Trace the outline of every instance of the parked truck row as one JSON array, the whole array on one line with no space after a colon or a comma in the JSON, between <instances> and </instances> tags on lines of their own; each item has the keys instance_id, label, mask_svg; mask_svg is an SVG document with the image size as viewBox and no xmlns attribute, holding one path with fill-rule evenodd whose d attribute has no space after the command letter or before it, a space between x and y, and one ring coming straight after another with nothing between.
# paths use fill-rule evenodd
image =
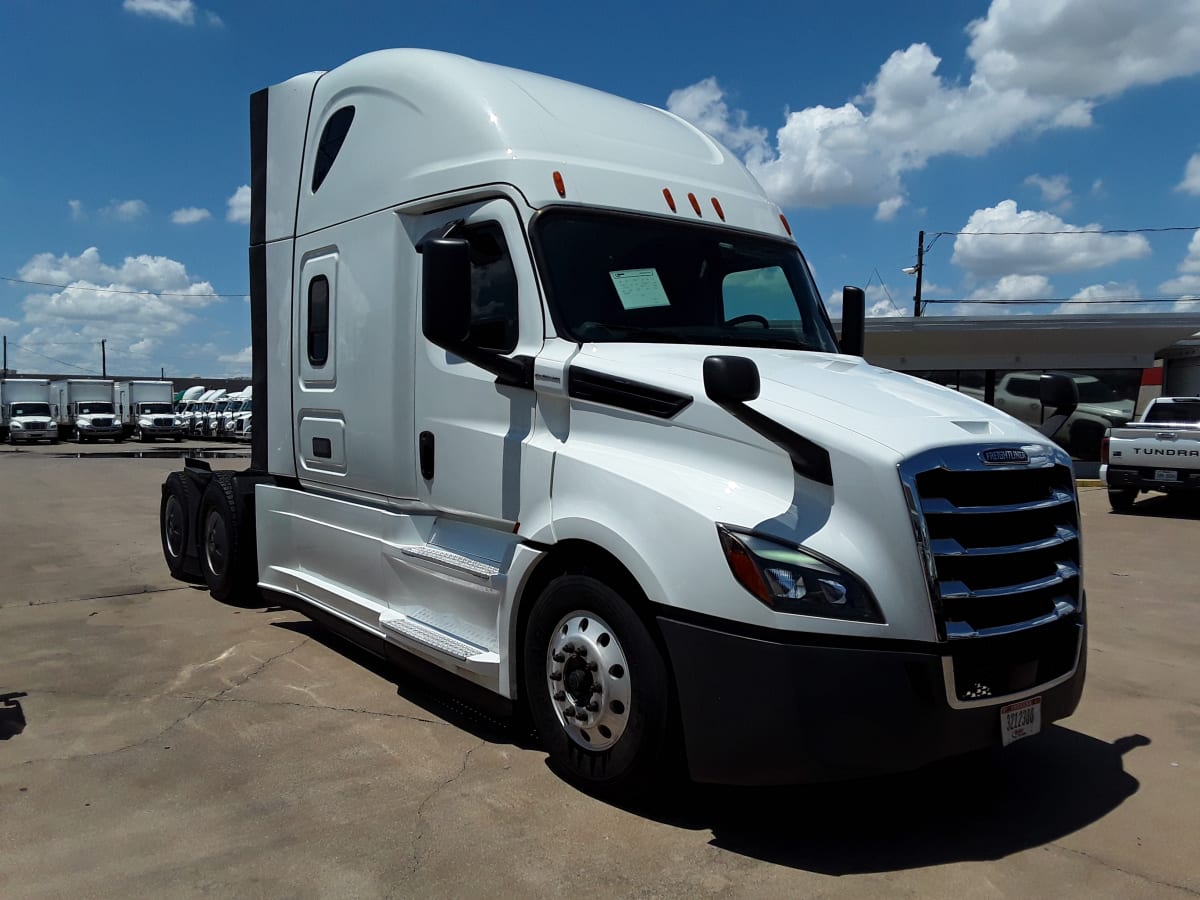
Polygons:
<instances>
[{"instance_id":1,"label":"parked truck row","mask_svg":"<svg viewBox=\"0 0 1200 900\"><path fill-rule=\"evenodd\" d=\"M241 391L229 393L224 389L207 390L202 386L193 386L182 393L176 408L176 413L184 434L188 436L227 440L249 441L251 432L252 404L252 386Z\"/></svg>"}]
</instances>

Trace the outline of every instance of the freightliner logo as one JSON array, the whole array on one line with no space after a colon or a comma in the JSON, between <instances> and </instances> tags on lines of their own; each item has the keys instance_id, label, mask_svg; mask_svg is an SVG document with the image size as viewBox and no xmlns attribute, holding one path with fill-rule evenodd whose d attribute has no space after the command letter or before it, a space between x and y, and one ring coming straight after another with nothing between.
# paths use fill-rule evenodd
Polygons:
<instances>
[{"instance_id":1,"label":"freightliner logo","mask_svg":"<svg viewBox=\"0 0 1200 900\"><path fill-rule=\"evenodd\" d=\"M986 465L1027 465L1030 461L1028 455L1024 450L1012 448L995 448L982 451L979 456Z\"/></svg>"}]
</instances>

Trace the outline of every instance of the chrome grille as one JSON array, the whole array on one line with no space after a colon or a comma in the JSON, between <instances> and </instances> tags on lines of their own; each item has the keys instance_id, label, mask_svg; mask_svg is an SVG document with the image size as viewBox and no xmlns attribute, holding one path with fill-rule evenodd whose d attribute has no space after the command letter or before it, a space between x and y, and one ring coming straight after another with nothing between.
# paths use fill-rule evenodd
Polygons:
<instances>
[{"instance_id":1,"label":"chrome grille","mask_svg":"<svg viewBox=\"0 0 1200 900\"><path fill-rule=\"evenodd\" d=\"M930 584L931 600L941 636L951 639L1011 633L1071 616L1081 608L1082 588L1079 518L1070 459L1052 446L1025 445L1028 465L990 465L983 462L983 448L951 448L924 454L900 466Z\"/></svg>"}]
</instances>

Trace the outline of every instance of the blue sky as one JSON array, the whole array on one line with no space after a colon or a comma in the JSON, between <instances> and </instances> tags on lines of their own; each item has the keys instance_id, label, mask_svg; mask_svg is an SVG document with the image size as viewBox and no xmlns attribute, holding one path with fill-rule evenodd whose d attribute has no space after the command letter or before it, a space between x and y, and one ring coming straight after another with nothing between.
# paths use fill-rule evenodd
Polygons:
<instances>
[{"instance_id":1,"label":"blue sky","mask_svg":"<svg viewBox=\"0 0 1200 900\"><path fill-rule=\"evenodd\" d=\"M560 77L673 110L705 127L739 153L784 209L836 315L842 283L865 285L874 315L911 314L913 280L899 270L914 263L918 230L928 232L925 279L929 315L1200 310L1200 238L1193 232L933 238L938 231L1067 231L1200 225L1200 0L1016 0L833 4L636 3L570 4L344 2L333 4L238 0L0 0L1 85L0 203L5 219L0 275L64 288L0 282L0 330L9 336L9 366L22 370L99 371L99 339L107 339L108 371L126 374L222 375L249 372L246 240L249 96L255 89L386 46L431 47ZM1078 302L1114 298L1160 301L1106 305ZM951 302L981 299L1015 301L1004 306ZM1020 304L1031 299L1063 299L1064 304Z\"/></svg>"}]
</instances>

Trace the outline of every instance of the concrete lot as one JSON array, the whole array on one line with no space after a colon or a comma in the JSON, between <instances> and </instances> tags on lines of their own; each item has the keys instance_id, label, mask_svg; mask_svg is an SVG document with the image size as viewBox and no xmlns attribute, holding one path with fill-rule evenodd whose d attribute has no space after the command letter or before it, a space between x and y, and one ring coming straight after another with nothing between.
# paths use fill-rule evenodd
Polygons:
<instances>
[{"instance_id":1,"label":"concrete lot","mask_svg":"<svg viewBox=\"0 0 1200 900\"><path fill-rule=\"evenodd\" d=\"M0 694L21 694L0 707L0 897L73 896L677 896L1164 897L1200 895L1200 513L1157 499L1142 500L1133 516L1110 515L1102 489L1084 489L1083 510L1092 631L1088 686L1078 714L1034 740L905 776L816 788L745 790L688 787L661 791L626 809L587 797L558 780L529 736L373 663L293 612L225 606L166 577L157 537L158 483L179 462L159 459L53 458L61 447L0 455Z\"/></svg>"}]
</instances>

